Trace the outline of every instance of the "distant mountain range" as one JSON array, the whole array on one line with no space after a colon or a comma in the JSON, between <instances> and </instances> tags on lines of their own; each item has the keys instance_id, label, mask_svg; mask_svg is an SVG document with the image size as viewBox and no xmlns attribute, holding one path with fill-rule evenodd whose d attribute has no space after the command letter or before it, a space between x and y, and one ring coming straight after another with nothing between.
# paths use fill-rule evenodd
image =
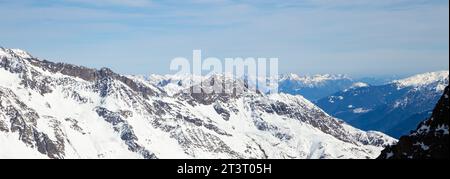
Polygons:
<instances>
[{"instance_id":1,"label":"distant mountain range","mask_svg":"<svg viewBox=\"0 0 450 179\"><path fill-rule=\"evenodd\" d=\"M441 71L437 72L425 73L401 79L396 79L396 76L391 76L375 78L359 78L355 80L346 75L333 75L327 74L307 76L301 76L294 74L281 75L279 78L279 92L292 95L300 95L316 104L326 112L351 124L365 130L379 130L397 138L408 133L416 127L417 123L430 116L433 108L444 88L448 83L448 71ZM190 82L190 76L182 75L151 75L148 77L135 77L149 82L163 89L170 95L178 93L183 89L184 84ZM194 78L202 78L199 75Z\"/></svg>"},{"instance_id":2,"label":"distant mountain range","mask_svg":"<svg viewBox=\"0 0 450 179\"><path fill-rule=\"evenodd\" d=\"M448 83L449 71L440 71L438 72L424 73L400 80L396 80L388 84L375 86L366 86L347 89L324 98L318 100L316 104L325 111L331 115L341 119L356 127L366 130L377 130L398 138L403 135L409 134L410 131L414 129L418 123L424 119L429 117L435 105L438 101Z\"/></svg>"},{"instance_id":3,"label":"distant mountain range","mask_svg":"<svg viewBox=\"0 0 450 179\"><path fill-rule=\"evenodd\" d=\"M279 76L279 92L295 95L301 95L310 100L314 102L321 99L329 96L335 93L345 90L353 88L370 86L383 85L387 84L395 80L400 79L398 76L386 76L374 77L352 78L347 75L339 74L335 75L327 74L322 74L301 76L296 74L288 74Z\"/></svg>"},{"instance_id":4,"label":"distant mountain range","mask_svg":"<svg viewBox=\"0 0 450 179\"><path fill-rule=\"evenodd\" d=\"M354 85L355 82L350 78L345 75L331 75L327 74L323 75L305 76L301 76L294 74L289 74L287 75L282 75L279 80L279 92L295 95L301 95L310 100L314 101L330 95L336 92L349 88Z\"/></svg>"},{"instance_id":5,"label":"distant mountain range","mask_svg":"<svg viewBox=\"0 0 450 179\"><path fill-rule=\"evenodd\" d=\"M296 74L285 74L278 77L279 92L294 95L301 95L310 101L314 101L333 94L340 91L351 88L367 86L372 83L367 83L360 81L354 80L346 75L334 75L326 74L307 76L300 76ZM168 93L176 93L183 89L184 84L190 82L190 76L184 75L157 75L153 74L148 77L138 77L147 80L155 85L165 89ZM380 78L366 78L362 80L378 83L384 80ZM250 78L250 81L257 81L253 78ZM250 77L242 77L242 79L248 78ZM196 78L201 78L200 76L196 76Z\"/></svg>"},{"instance_id":6,"label":"distant mountain range","mask_svg":"<svg viewBox=\"0 0 450 179\"><path fill-rule=\"evenodd\" d=\"M0 158L143 158L147 159L168 158L255 158L259 159L272 158L376 158L385 147L394 144L396 140L380 132L359 130L338 119L331 116L302 96L286 94L267 94L252 90L243 80L229 78L225 75L214 75L202 80L235 84L234 89L243 92L223 93L206 93L210 87L200 86L202 93L181 92L185 76L158 76L144 77L120 75L107 68L97 69L62 63L56 63L34 57L23 50L0 48ZM188 89L196 87L196 84L191 84Z\"/></svg>"}]
</instances>

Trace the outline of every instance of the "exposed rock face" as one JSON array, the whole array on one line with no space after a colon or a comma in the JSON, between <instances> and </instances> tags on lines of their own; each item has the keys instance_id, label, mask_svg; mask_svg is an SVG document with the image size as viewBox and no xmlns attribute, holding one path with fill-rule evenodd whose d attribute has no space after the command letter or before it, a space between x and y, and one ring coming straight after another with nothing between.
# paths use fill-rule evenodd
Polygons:
<instances>
[{"instance_id":1,"label":"exposed rock face","mask_svg":"<svg viewBox=\"0 0 450 179\"><path fill-rule=\"evenodd\" d=\"M228 121L230 117L230 112L226 109L223 107L222 106L218 101L215 105L214 103L214 108L216 112L224 118L224 120Z\"/></svg>"},{"instance_id":2,"label":"exposed rock face","mask_svg":"<svg viewBox=\"0 0 450 179\"><path fill-rule=\"evenodd\" d=\"M0 120L0 131L7 132L15 132L19 134L19 140L20 140L30 147L35 148L41 153L46 155L51 158L64 158L64 134L59 127L59 123L56 121L51 121L53 122L49 127L53 130L53 134L56 138L56 140L50 139L48 135L40 131L37 127L37 121L40 117L37 112L30 108L17 97L13 92L8 89L0 87L0 111L5 115L4 118L10 121L4 121ZM6 126L9 122L10 127Z\"/></svg>"},{"instance_id":3,"label":"exposed rock face","mask_svg":"<svg viewBox=\"0 0 450 179\"><path fill-rule=\"evenodd\" d=\"M99 107L98 106L95 110L99 116L100 116L105 119L108 123L112 124L115 131L119 133L120 133L120 137L128 146L130 151L136 152L140 154L146 159L156 159L156 156L152 153L137 143L138 139L133 130L133 127L128 124L128 122L123 119L123 117L127 118L127 116L122 113L118 113L112 112L105 108Z\"/></svg>"},{"instance_id":4,"label":"exposed rock face","mask_svg":"<svg viewBox=\"0 0 450 179\"><path fill-rule=\"evenodd\" d=\"M449 143L450 145L449 136L449 94L449 87L446 87L443 95L436 106L431 117L419 124L418 128L409 135L401 137L398 143L395 145L387 147L378 158L381 159L450 159Z\"/></svg>"}]
</instances>

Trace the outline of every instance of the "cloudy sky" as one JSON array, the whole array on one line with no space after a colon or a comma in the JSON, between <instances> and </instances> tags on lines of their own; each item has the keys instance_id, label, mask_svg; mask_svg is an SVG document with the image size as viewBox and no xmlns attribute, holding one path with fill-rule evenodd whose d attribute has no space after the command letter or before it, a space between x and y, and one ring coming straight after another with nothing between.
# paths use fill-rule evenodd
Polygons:
<instances>
[{"instance_id":1,"label":"cloudy sky","mask_svg":"<svg viewBox=\"0 0 450 179\"><path fill-rule=\"evenodd\" d=\"M99 68L105 66L122 73L133 74L168 73L171 59L181 56L191 58L193 49L203 49L203 56L226 57L278 57L280 61L280 72L286 73L291 72L302 74L331 73L343 73L357 76L402 74L409 74L439 70L449 70L449 0L273 0L87 0L0 0L0 46L25 49L36 56L59 62L66 62Z\"/></svg>"}]
</instances>

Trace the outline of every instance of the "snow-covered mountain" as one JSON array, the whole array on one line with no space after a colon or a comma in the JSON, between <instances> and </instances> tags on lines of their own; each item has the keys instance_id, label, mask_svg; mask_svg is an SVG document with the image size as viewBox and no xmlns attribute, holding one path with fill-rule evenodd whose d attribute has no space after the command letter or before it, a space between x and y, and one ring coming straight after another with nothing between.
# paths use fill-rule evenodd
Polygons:
<instances>
[{"instance_id":1,"label":"snow-covered mountain","mask_svg":"<svg viewBox=\"0 0 450 179\"><path fill-rule=\"evenodd\" d=\"M279 87L279 92L295 95L302 95L307 99L313 101L317 100L335 93L349 88L353 86L356 82L347 76L345 75L331 75L327 74L323 75L305 76L301 76L294 74L289 74L280 76Z\"/></svg>"},{"instance_id":2,"label":"snow-covered mountain","mask_svg":"<svg viewBox=\"0 0 450 179\"><path fill-rule=\"evenodd\" d=\"M376 130L384 132L392 136L397 137L404 135L409 134L410 130L413 130L420 121L429 117L435 105L442 94L444 89L448 85L449 71L435 72L420 74L400 80L396 80L386 85L361 87L345 90L334 94L318 101L317 105L330 114L343 120L359 128L366 130Z\"/></svg>"},{"instance_id":3,"label":"snow-covered mountain","mask_svg":"<svg viewBox=\"0 0 450 179\"><path fill-rule=\"evenodd\" d=\"M382 148L397 141L379 132L364 132L328 115L303 97L284 94L276 94L268 95L251 90L242 80L235 81L222 75L210 76L216 81L235 82L243 92L225 93L205 93L208 87L201 86L203 93L180 93L170 94L146 78L120 75L106 68L97 70L75 65L56 63L38 59L23 51L0 48L0 158L187 158L373 158L378 156Z\"/></svg>"},{"instance_id":4,"label":"snow-covered mountain","mask_svg":"<svg viewBox=\"0 0 450 179\"><path fill-rule=\"evenodd\" d=\"M149 83L162 89L170 96L172 96L176 94L181 92L188 86L196 85L195 84L195 82L204 80L208 80L203 76L198 76L189 74L183 75L170 75L172 74L163 75L151 74L150 76L146 77L132 76L128 76L131 78L141 80L144 82Z\"/></svg>"}]
</instances>

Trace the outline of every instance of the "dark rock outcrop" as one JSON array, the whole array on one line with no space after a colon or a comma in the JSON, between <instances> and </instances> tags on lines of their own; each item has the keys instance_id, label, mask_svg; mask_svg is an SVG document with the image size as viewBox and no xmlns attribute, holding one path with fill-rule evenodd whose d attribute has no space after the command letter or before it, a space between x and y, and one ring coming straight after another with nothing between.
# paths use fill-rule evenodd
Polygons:
<instances>
[{"instance_id":1,"label":"dark rock outcrop","mask_svg":"<svg viewBox=\"0 0 450 179\"><path fill-rule=\"evenodd\" d=\"M230 119L230 115L231 116L229 111L223 107L222 106L220 103L215 103L213 107L214 107L215 111L220 115L221 115L224 120L228 121Z\"/></svg>"},{"instance_id":2,"label":"dark rock outcrop","mask_svg":"<svg viewBox=\"0 0 450 179\"><path fill-rule=\"evenodd\" d=\"M48 156L49 158L58 159L64 158L65 153L64 152L65 145L64 144L65 141L63 132L60 128L60 124L56 121L52 121L52 125L48 126L52 128L56 139L55 141L50 139L49 135L37 129L37 122L41 117L37 113L37 112L29 107L18 98L11 90L2 88L0 86L0 112L3 112L5 114L4 119L9 120L10 124L9 129L5 122L0 120L0 131L18 133L19 135L19 139L28 146L35 148L41 153Z\"/></svg>"},{"instance_id":3,"label":"dark rock outcrop","mask_svg":"<svg viewBox=\"0 0 450 179\"><path fill-rule=\"evenodd\" d=\"M114 130L120 134L120 138L125 142L128 147L129 151L136 152L140 154L146 159L157 159L156 155L151 152L144 147L137 143L138 139L134 132L133 128L132 126L128 124L128 122L124 120L121 112L113 112L108 110L108 109L100 107L97 107L95 110L99 116L105 119L105 121L109 123L113 126Z\"/></svg>"}]
</instances>

